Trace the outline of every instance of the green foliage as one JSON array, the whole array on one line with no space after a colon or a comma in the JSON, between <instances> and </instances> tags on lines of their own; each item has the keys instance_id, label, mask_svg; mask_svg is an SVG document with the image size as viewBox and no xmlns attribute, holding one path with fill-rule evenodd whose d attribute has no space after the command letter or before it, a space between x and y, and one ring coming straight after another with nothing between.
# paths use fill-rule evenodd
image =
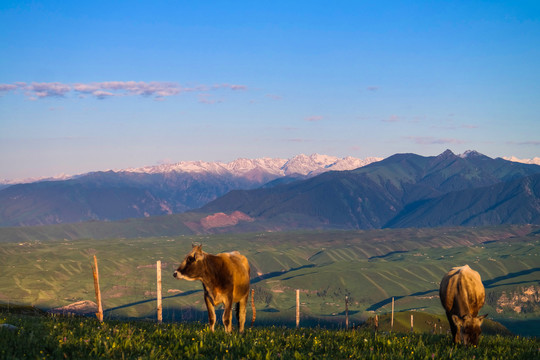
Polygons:
<instances>
[{"instance_id":1,"label":"green foliage","mask_svg":"<svg viewBox=\"0 0 540 360\"><path fill-rule=\"evenodd\" d=\"M411 331L411 314L413 317L413 329L414 333L425 333L446 334L450 332L450 328L445 314L431 314L423 312L413 311L403 311L394 313L394 320L393 329L391 326L391 314L384 314L378 317L378 331L393 331L406 333ZM482 325L482 334L487 335L513 335L508 329L499 323L486 318ZM375 319L371 316L365 323L361 325L361 328L375 331Z\"/></svg>"},{"instance_id":2,"label":"green foliage","mask_svg":"<svg viewBox=\"0 0 540 360\"><path fill-rule=\"evenodd\" d=\"M5 359L93 359L97 358L120 359L292 359L452 359L534 359L540 356L540 341L534 338L491 336L483 336L478 347L454 346L447 335L389 333L379 333L363 330L332 330L307 328L291 329L268 327L248 329L245 334L226 334L221 329L212 334L204 325L196 323L178 323L158 324L151 322L131 322L109 321L101 323L92 318L14 315L4 312L0 317L0 323L7 323L16 326L16 330L0 329L0 358Z\"/></svg>"}]
</instances>

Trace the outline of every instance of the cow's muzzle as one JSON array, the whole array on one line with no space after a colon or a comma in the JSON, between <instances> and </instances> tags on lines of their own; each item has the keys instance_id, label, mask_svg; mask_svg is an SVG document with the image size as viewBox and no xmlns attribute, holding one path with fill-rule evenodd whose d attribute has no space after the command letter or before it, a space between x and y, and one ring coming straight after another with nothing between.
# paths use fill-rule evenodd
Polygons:
<instances>
[{"instance_id":1,"label":"cow's muzzle","mask_svg":"<svg viewBox=\"0 0 540 360\"><path fill-rule=\"evenodd\" d=\"M175 271L173 274L173 277L179 280L181 280L194 281L198 279L196 278L192 278L187 276L183 274L179 271Z\"/></svg>"}]
</instances>

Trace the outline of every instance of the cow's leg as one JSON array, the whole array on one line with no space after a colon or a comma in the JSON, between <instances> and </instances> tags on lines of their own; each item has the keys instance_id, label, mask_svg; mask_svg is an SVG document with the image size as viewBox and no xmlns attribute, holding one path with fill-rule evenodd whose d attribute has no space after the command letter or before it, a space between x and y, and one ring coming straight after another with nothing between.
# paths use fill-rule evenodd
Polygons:
<instances>
[{"instance_id":1,"label":"cow's leg","mask_svg":"<svg viewBox=\"0 0 540 360\"><path fill-rule=\"evenodd\" d=\"M240 308L240 304L241 303L237 302L235 308L235 312L238 326L240 327L240 321L239 314Z\"/></svg>"},{"instance_id":2,"label":"cow's leg","mask_svg":"<svg viewBox=\"0 0 540 360\"><path fill-rule=\"evenodd\" d=\"M460 337L459 328L454 322L453 317L452 319L452 314L448 313L447 312L447 317L450 327L453 342L456 344L460 343Z\"/></svg>"},{"instance_id":3,"label":"cow's leg","mask_svg":"<svg viewBox=\"0 0 540 360\"><path fill-rule=\"evenodd\" d=\"M246 307L247 309L248 296L246 296L237 303L237 313L236 311L237 316L239 331L241 334L244 330L244 328L246 317Z\"/></svg>"},{"instance_id":4,"label":"cow's leg","mask_svg":"<svg viewBox=\"0 0 540 360\"><path fill-rule=\"evenodd\" d=\"M226 333L227 332L228 333L232 332L232 309L233 303L230 299L224 302L224 311L223 316L222 318Z\"/></svg>"},{"instance_id":5,"label":"cow's leg","mask_svg":"<svg viewBox=\"0 0 540 360\"><path fill-rule=\"evenodd\" d=\"M215 309L214 305L213 305L211 300L210 297L205 294L204 298L205 300L206 305L208 314L209 326L211 331L213 332L214 330L216 320Z\"/></svg>"}]
</instances>

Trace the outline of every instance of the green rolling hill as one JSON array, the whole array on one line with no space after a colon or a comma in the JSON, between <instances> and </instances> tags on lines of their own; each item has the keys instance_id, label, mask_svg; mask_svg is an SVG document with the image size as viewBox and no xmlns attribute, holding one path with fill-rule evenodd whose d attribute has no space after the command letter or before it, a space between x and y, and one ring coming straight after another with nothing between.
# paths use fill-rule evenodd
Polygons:
<instances>
[{"instance_id":1,"label":"green rolling hill","mask_svg":"<svg viewBox=\"0 0 540 360\"><path fill-rule=\"evenodd\" d=\"M238 249L247 256L251 265L258 324L294 324L295 290L301 289L302 323L313 325L344 326L344 296L350 297L349 312L352 323L360 324L375 314L384 314L390 311L391 297L395 299L396 311L413 311L443 314L438 297L438 284L445 272L454 266L468 264L481 274L487 293L487 301L482 312L522 334L538 334L539 305L540 239L537 225L478 228L398 229L359 231L308 231L150 237L126 239L113 238L103 239L30 241L0 244L1 269L3 276L0 280L0 302L51 308L61 307L83 300L94 300L91 260L94 254L98 257L104 306L108 317L155 318L155 265L157 260L162 260L164 315L167 320L206 320L200 283L177 281L171 274L194 242L203 243L205 251L213 253Z\"/></svg>"}]
</instances>

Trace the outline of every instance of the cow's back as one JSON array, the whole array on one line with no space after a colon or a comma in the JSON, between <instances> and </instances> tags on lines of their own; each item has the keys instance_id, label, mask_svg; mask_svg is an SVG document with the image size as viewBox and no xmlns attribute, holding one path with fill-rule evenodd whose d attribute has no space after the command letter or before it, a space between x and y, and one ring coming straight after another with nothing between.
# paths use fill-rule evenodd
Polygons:
<instances>
[{"instance_id":1,"label":"cow's back","mask_svg":"<svg viewBox=\"0 0 540 360\"><path fill-rule=\"evenodd\" d=\"M470 315L476 317L479 311L483 305L485 300L485 291L479 273L471 269L467 264L461 267L456 267L449 271L442 279L439 291L441 302L447 313L454 314L460 316Z\"/></svg>"}]
</instances>

